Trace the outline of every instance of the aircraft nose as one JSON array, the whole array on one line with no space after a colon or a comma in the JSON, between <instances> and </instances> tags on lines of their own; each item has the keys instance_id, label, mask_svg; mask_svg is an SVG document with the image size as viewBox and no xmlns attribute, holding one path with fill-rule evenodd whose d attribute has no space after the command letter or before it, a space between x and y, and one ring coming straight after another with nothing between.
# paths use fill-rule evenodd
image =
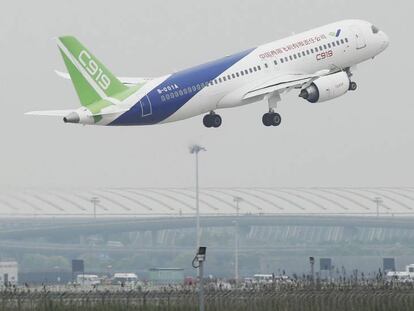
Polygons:
<instances>
[{"instance_id":1,"label":"aircraft nose","mask_svg":"<svg viewBox=\"0 0 414 311\"><path fill-rule=\"evenodd\" d=\"M382 33L382 42L383 40L382 45L382 49L385 50L389 45L390 41L388 35L383 32Z\"/></svg>"}]
</instances>

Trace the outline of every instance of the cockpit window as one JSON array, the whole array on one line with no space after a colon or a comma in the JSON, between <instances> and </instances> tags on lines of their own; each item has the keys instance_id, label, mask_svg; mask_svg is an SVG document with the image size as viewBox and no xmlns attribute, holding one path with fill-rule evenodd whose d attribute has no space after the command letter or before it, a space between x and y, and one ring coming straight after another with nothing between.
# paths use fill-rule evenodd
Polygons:
<instances>
[{"instance_id":1,"label":"cockpit window","mask_svg":"<svg viewBox=\"0 0 414 311\"><path fill-rule=\"evenodd\" d=\"M375 35L376 34L380 31L379 28L374 25L372 25L371 29L372 27L372 31Z\"/></svg>"}]
</instances>

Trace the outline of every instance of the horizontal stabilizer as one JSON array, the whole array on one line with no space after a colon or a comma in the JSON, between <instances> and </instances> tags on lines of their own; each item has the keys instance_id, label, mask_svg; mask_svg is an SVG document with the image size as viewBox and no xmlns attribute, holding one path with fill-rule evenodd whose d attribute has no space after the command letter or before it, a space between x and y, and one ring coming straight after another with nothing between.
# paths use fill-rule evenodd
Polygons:
<instances>
[{"instance_id":1,"label":"horizontal stabilizer","mask_svg":"<svg viewBox=\"0 0 414 311\"><path fill-rule=\"evenodd\" d=\"M30 115L47 116L52 116L63 117L77 110L49 110L47 111L33 111L25 113L25 115Z\"/></svg>"}]
</instances>

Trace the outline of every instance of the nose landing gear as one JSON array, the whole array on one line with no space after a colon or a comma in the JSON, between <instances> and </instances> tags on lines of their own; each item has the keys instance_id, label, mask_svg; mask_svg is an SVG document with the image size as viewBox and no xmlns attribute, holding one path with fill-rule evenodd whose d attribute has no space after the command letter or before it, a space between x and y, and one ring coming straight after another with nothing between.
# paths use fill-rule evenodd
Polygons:
<instances>
[{"instance_id":1,"label":"nose landing gear","mask_svg":"<svg viewBox=\"0 0 414 311\"><path fill-rule=\"evenodd\" d=\"M357 90L357 86L358 87L356 82L350 82L349 89L350 91L354 91Z\"/></svg>"}]
</instances>

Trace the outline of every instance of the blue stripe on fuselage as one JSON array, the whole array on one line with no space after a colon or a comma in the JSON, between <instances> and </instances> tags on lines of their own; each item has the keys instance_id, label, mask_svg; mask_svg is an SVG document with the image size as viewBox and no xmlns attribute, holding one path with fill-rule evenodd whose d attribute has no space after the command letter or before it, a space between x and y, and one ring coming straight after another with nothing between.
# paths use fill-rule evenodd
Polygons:
<instances>
[{"instance_id":1,"label":"blue stripe on fuselage","mask_svg":"<svg viewBox=\"0 0 414 311\"><path fill-rule=\"evenodd\" d=\"M169 117L179 109L201 90L181 95L167 101L161 101L161 96L172 93L178 92L183 89L201 84L213 80L240 60L252 52L255 48L254 48L214 61L181 71L173 74L162 83L150 91L147 95L152 107L152 113L146 116L142 116L141 102L136 103L130 110L126 112L109 124L115 126L126 125L146 125L159 123ZM178 90L174 88L170 91L160 94L159 91L172 86L178 86Z\"/></svg>"}]
</instances>

